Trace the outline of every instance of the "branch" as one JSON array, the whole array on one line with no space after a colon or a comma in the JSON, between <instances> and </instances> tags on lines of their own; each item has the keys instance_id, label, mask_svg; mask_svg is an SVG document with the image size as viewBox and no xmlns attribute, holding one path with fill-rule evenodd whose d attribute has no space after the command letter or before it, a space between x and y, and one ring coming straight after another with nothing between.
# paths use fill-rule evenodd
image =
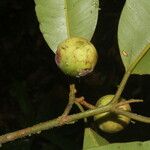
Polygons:
<instances>
[{"instance_id":1,"label":"branch","mask_svg":"<svg viewBox=\"0 0 150 150\"><path fill-rule=\"evenodd\" d=\"M51 120L41 123L38 124L31 127L26 128L24 129L9 133L5 134L1 136L0 137L0 144L7 143L5 142L13 141L20 138L28 136L31 136L33 134L38 134L42 131L50 129L56 127L61 126L67 124L69 124L71 122L76 121L80 119L88 117L101 113L108 112L110 110L111 106L106 106L102 108L97 108L92 110L88 110L84 112L79 113L71 115L65 117L65 119L62 118L64 117L59 117L55 119Z\"/></svg>"},{"instance_id":2,"label":"branch","mask_svg":"<svg viewBox=\"0 0 150 150\"><path fill-rule=\"evenodd\" d=\"M76 106L80 109L81 112L85 112L85 111L81 104L76 101L75 102ZM87 123L87 118L84 118L84 122Z\"/></svg>"},{"instance_id":3,"label":"branch","mask_svg":"<svg viewBox=\"0 0 150 150\"><path fill-rule=\"evenodd\" d=\"M129 99L131 100L120 101L122 102L117 103L115 107L118 107L126 104L135 103L143 102L143 100L133 99Z\"/></svg>"},{"instance_id":4,"label":"branch","mask_svg":"<svg viewBox=\"0 0 150 150\"><path fill-rule=\"evenodd\" d=\"M72 108L73 105L75 101L75 96L76 92L75 85L73 84L71 85L70 86L70 90L69 97L69 101L62 115L62 117L63 117L67 116Z\"/></svg>"},{"instance_id":5,"label":"branch","mask_svg":"<svg viewBox=\"0 0 150 150\"><path fill-rule=\"evenodd\" d=\"M117 103L118 102L123 90L124 90L125 86L130 75L136 66L140 61L146 54L149 50L150 48L150 42L141 52L135 60L129 67L125 73L122 80L116 93L112 100L112 103Z\"/></svg>"},{"instance_id":6,"label":"branch","mask_svg":"<svg viewBox=\"0 0 150 150\"><path fill-rule=\"evenodd\" d=\"M92 109L88 110L87 111L75 114L66 116L65 119L63 117L59 117L55 119L41 123L38 124L31 127L26 128L24 129L9 133L5 134L1 136L0 137L0 144L1 144L21 138L27 136L31 136L31 134L38 134L42 131L67 124L69 124L71 122L77 121L77 120L92 116L96 115L97 114L103 113L111 111L116 113L119 114L124 115L135 120L140 121L146 123L150 123L150 117L146 117L129 112L121 110L122 109L117 109L115 108L119 105L118 104L110 105L112 104L105 106ZM128 103L131 102L130 100Z\"/></svg>"},{"instance_id":7,"label":"branch","mask_svg":"<svg viewBox=\"0 0 150 150\"><path fill-rule=\"evenodd\" d=\"M84 98L85 97L79 97L81 98L76 98L76 102L80 103L80 104L89 109L95 109L97 107L87 102Z\"/></svg>"},{"instance_id":8,"label":"branch","mask_svg":"<svg viewBox=\"0 0 150 150\"><path fill-rule=\"evenodd\" d=\"M132 103L143 102L143 100L139 100L131 99L127 101L122 101L118 103L111 108L111 112L113 112L117 114L123 115L135 120L138 121L146 123L150 123L150 117L147 117L140 115L130 112L120 109L118 107L123 105Z\"/></svg>"},{"instance_id":9,"label":"branch","mask_svg":"<svg viewBox=\"0 0 150 150\"><path fill-rule=\"evenodd\" d=\"M147 117L140 115L130 112L125 111L121 109L114 109L111 111L117 114L123 115L135 120L138 121L146 123L150 123L150 117Z\"/></svg>"}]
</instances>

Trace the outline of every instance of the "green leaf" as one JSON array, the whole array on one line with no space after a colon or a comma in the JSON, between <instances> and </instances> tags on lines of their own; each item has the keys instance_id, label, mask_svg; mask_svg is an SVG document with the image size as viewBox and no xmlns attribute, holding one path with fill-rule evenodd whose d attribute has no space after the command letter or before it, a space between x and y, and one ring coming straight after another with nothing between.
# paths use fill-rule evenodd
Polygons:
<instances>
[{"instance_id":1,"label":"green leaf","mask_svg":"<svg viewBox=\"0 0 150 150\"><path fill-rule=\"evenodd\" d=\"M88 150L92 148L98 147L108 144L109 142L99 135L93 130L89 128L85 128L84 137L83 150Z\"/></svg>"},{"instance_id":2,"label":"green leaf","mask_svg":"<svg viewBox=\"0 0 150 150\"><path fill-rule=\"evenodd\" d=\"M149 46L150 42L150 1L148 0L126 0L126 2L121 15L119 23L118 32L118 39L121 57L125 66L126 72L130 66L133 65L134 62L141 57L144 52L146 46ZM150 74L150 51L148 48L146 53L146 50L144 56L137 65L132 72L132 74Z\"/></svg>"},{"instance_id":3,"label":"green leaf","mask_svg":"<svg viewBox=\"0 0 150 150\"><path fill-rule=\"evenodd\" d=\"M95 148L88 149L91 150L149 150L150 148L150 141L145 141L147 142L135 142L123 143L119 143L111 144Z\"/></svg>"},{"instance_id":4,"label":"green leaf","mask_svg":"<svg viewBox=\"0 0 150 150\"><path fill-rule=\"evenodd\" d=\"M99 4L99 0L49 0L35 0L37 17L40 25L40 29L47 43L54 53L56 52L58 44L64 40L65 39L74 36L78 36L83 37L89 40L91 39L95 30L96 25L98 16Z\"/></svg>"}]
</instances>

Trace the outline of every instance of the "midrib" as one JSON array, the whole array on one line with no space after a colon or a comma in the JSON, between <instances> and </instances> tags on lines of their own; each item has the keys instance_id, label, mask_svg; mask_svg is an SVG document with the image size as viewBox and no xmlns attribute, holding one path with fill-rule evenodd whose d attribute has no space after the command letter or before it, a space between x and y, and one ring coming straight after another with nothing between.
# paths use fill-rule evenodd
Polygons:
<instances>
[{"instance_id":1,"label":"midrib","mask_svg":"<svg viewBox=\"0 0 150 150\"><path fill-rule=\"evenodd\" d=\"M67 37L69 38L71 36L70 31L70 26L69 22L68 9L67 0L64 0L64 8L66 21L66 26L67 30L66 28L67 32Z\"/></svg>"}]
</instances>

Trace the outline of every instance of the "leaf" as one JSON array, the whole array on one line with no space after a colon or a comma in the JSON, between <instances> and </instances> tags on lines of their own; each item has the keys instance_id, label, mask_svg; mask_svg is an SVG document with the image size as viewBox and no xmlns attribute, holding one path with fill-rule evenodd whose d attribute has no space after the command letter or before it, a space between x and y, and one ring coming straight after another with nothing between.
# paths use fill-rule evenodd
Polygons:
<instances>
[{"instance_id":1,"label":"leaf","mask_svg":"<svg viewBox=\"0 0 150 150\"><path fill-rule=\"evenodd\" d=\"M88 149L91 150L149 150L150 148L150 141L145 141L147 142L135 142L123 143L119 143L111 144L95 148Z\"/></svg>"},{"instance_id":2,"label":"leaf","mask_svg":"<svg viewBox=\"0 0 150 150\"><path fill-rule=\"evenodd\" d=\"M57 47L57 45L65 39L74 36L79 36L85 38L89 40L91 39L95 30L96 25L98 16L99 4L99 0L49 0L35 0L36 8L36 14L40 25L40 29L45 39L49 46L55 54Z\"/></svg>"},{"instance_id":3,"label":"leaf","mask_svg":"<svg viewBox=\"0 0 150 150\"><path fill-rule=\"evenodd\" d=\"M118 39L121 57L125 66L126 72L130 66L140 57L141 57L141 53L143 53L146 46L150 46L150 1L148 0L126 0L126 2L121 15L119 23L118 32ZM145 55L133 70L132 74L150 74L150 50L148 49L146 50L148 51Z\"/></svg>"},{"instance_id":4,"label":"leaf","mask_svg":"<svg viewBox=\"0 0 150 150\"><path fill-rule=\"evenodd\" d=\"M99 135L93 130L89 128L85 128L84 137L83 150L89 150L89 149L105 145L109 143L109 142Z\"/></svg>"}]
</instances>

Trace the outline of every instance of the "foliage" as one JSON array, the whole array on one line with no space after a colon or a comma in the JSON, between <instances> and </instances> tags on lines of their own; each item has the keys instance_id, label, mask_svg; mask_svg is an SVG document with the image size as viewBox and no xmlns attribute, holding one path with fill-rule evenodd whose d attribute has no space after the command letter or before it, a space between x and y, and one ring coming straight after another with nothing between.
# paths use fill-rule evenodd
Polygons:
<instances>
[{"instance_id":1,"label":"foliage","mask_svg":"<svg viewBox=\"0 0 150 150\"><path fill-rule=\"evenodd\" d=\"M150 11L149 6L150 8L150 1L139 1L127 0L122 12L119 23L118 32L118 39L120 50L121 57L125 66L126 72L129 70L129 74L133 73L140 74L149 74L150 72L149 68L150 64L149 57L150 52L149 50L150 46L146 46L150 43L150 24L149 19L150 21L149 15ZM39 0L40 1L36 1L36 10L39 21L41 25L41 30L46 40L50 47L53 47L53 44L51 44L52 39L50 39L55 37L58 39L56 43L55 47L57 46L59 42L63 41L67 37L78 36L82 36L86 38L91 39L91 35L93 35L93 33L90 34L90 37L84 34L88 31L94 32L94 30L90 30L88 26L84 26L87 22L91 22L91 17L96 19L92 21L94 25L97 19L96 17L97 7L96 5L95 10L95 14L89 13L84 14L80 12L84 9L83 1L78 1L78 5L77 2L73 2L64 1L61 8L65 10L66 16L56 17L59 21L65 20L66 24L62 23L61 25L57 21L53 21L58 25L56 26L62 27L61 28L65 26L66 32L65 29L62 35L67 35L60 39L55 35L52 37L51 32L47 30L53 30L54 34L58 33L52 25L52 24L48 17L50 14L54 14L43 9L46 4L50 11L54 8L54 4L47 3ZM85 145L90 143L88 142L97 139L86 135L88 131L85 132L86 140ZM90 4L86 10L91 11L90 7L92 7L91 1L85 1L86 5ZM78 13L73 10L77 7L79 12L78 18L74 18ZM130 143L129 147L135 144L139 149L140 144ZM46 24L44 28L44 24L48 21L50 28ZM81 32L80 28L85 29ZM78 19L79 23L75 23ZM56 48L53 48L54 53ZM64 14L62 11L61 13L63 16ZM82 19L86 17L86 20ZM79 22L81 18L82 22ZM48 36L51 38L46 38ZM94 146L96 144L93 142ZM99 147L95 149L100 149ZM82 7L78 7L79 5ZM53 18L53 16L50 17ZM77 29L76 27L77 24Z\"/></svg>"},{"instance_id":2,"label":"foliage","mask_svg":"<svg viewBox=\"0 0 150 150\"><path fill-rule=\"evenodd\" d=\"M137 58L141 56L146 46L150 45L150 14L150 2L145 0L144 1L138 0L127 0L122 12L119 23L118 32L118 39L120 50L121 57L125 66L125 68L127 71L129 67L134 63ZM150 55L150 51L147 50L144 55L145 55L142 59L137 65L133 71L132 74L150 74L150 60L149 62Z\"/></svg>"},{"instance_id":3,"label":"foliage","mask_svg":"<svg viewBox=\"0 0 150 150\"><path fill-rule=\"evenodd\" d=\"M82 36L90 40L93 36L97 21L98 11L98 1L96 0L67 1L53 1L35 0L36 6L36 11L40 25L40 28L45 39L51 49L55 54L57 45L63 40L68 37L73 36ZM123 61L126 71L126 73L133 63L134 64L135 60L138 61L137 66L129 73L134 74L149 74L149 48L149 14L149 6L150 2L146 1L134 0L127 0L124 6L119 23L118 32L118 39L120 50L121 57ZM24 116L29 117L32 112L34 117L28 120L28 125L32 122L44 120L48 118L52 115L49 109L50 107L52 110L52 114L54 111L54 116L57 116L62 109L64 105L59 108L58 104L59 103L63 104L61 100L67 98L59 93L65 93L64 87L68 81L60 72L60 76L58 78L57 75L58 71L56 71L55 67L51 67L51 72L55 72L53 77L50 79L54 81L48 83L53 85L50 94L45 95L45 88L39 89L36 96L33 94L36 98L33 98L33 107L28 107L28 103L26 99L29 97L27 89L29 89L26 83L32 81L22 81L14 80L11 87L10 94L15 99ZM90 129L85 132L84 141L84 149L92 149L88 147L89 142L97 141L93 145L93 150L109 149L112 148L117 149L121 149L124 147L129 147L128 149L145 149L149 147L149 142L143 142L122 143L108 144L106 140L102 137ZM53 133L48 136L43 138L42 135L39 135L40 141L42 141L40 146L49 149L49 147L47 147L47 143L50 142L60 146L51 148L54 149L63 149L68 148L68 150L71 145L75 150L74 140L70 140L71 135L69 133L70 131L75 133L76 127L70 130L68 126L63 132L62 136L59 136L60 130L57 131L58 134ZM18 144L18 149L21 147L28 149L32 149L33 147L31 143L34 143L35 139L28 137L27 140L28 145L24 146L24 141ZM57 97L59 99L53 103L49 99L49 95L52 95L52 99ZM61 77L63 78L63 85L57 89L59 80L62 82ZM34 52L34 56L35 56L38 43L35 42L36 47ZM17 59L13 59L12 63L17 62L16 64L19 64ZM37 83L41 82L42 74L37 81L36 79ZM43 96L38 95L43 89ZM45 59L39 59L40 61L37 66ZM23 123L25 125L24 119L25 118L21 116ZM36 99L38 107L35 106L35 99ZM29 34L35 34L32 30ZM47 80L44 80L43 87ZM90 92L84 91L88 95ZM39 114L34 113L38 110ZM14 121L17 125L18 120ZM42 46L40 44L39 48L40 50ZM45 70L50 69L47 66ZM43 75L46 72L42 70ZM48 101L43 102L46 98ZM105 45L109 45L107 41ZM77 82L81 87L81 83L79 84L77 80L76 84ZM128 137L129 142L131 137ZM141 55L144 50L145 53ZM44 110L46 110L46 116L44 111ZM16 145L13 143L15 149ZM57 20L55 17L58 15ZM99 39L97 39L97 40L99 44ZM41 57L40 53L38 57ZM52 59L50 63L53 63ZM21 74L24 74L23 70ZM71 143L68 146L67 143ZM134 28L133 25L135 30L130 30ZM54 107L53 106L57 105L54 109ZM69 130L66 134L67 129ZM106 86L107 79L105 83ZM67 134L67 140L66 141L66 137ZM86 135L91 135L90 137ZM9 144L11 148L11 143ZM38 74L38 71L35 73ZM89 145L92 147L92 144ZM50 13L52 16L50 17ZM136 18L138 15L138 19ZM31 56L33 57L33 53ZM48 62L46 65L48 66ZM34 118L38 118L37 120ZM100 19L101 22L101 16ZM112 78L112 72L111 75Z\"/></svg>"},{"instance_id":4,"label":"foliage","mask_svg":"<svg viewBox=\"0 0 150 150\"><path fill-rule=\"evenodd\" d=\"M56 0L58 1L52 0L35 0L36 6L36 11L38 19L40 23L40 28L46 41L54 53L56 52L58 44L63 41L67 38L75 36L80 36L90 40L92 37L96 26L98 15L99 5L99 1L97 0L68 0Z\"/></svg>"},{"instance_id":5,"label":"foliage","mask_svg":"<svg viewBox=\"0 0 150 150\"><path fill-rule=\"evenodd\" d=\"M150 144L150 142L149 141L143 142L134 142L122 143L118 143L108 144L108 142L95 132L90 129L86 128L88 129L85 129L84 142L83 150L109 150L107 149L116 150L127 150L125 149L134 150L132 149L141 150L149 150Z\"/></svg>"}]
</instances>

